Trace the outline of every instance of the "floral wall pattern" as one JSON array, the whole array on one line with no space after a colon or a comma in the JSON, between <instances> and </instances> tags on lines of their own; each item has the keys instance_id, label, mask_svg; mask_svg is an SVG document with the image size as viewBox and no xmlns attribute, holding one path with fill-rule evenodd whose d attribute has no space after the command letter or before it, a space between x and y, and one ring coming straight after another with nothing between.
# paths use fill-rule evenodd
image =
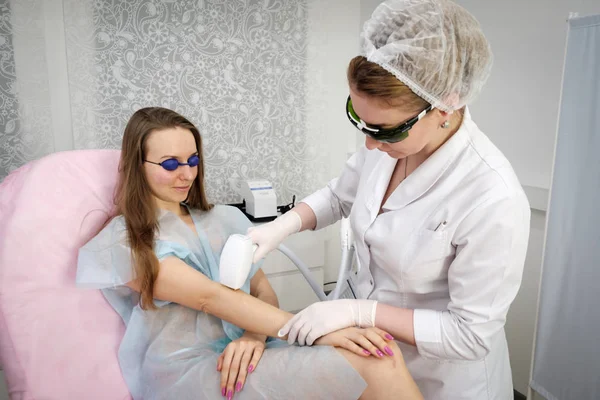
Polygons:
<instances>
[{"instance_id":1,"label":"floral wall pattern","mask_svg":"<svg viewBox=\"0 0 600 400\"><path fill-rule=\"evenodd\" d=\"M203 135L209 197L216 202L232 202L241 200L234 187L240 179L266 178L274 183L281 204L289 202L292 195L302 196L308 194L323 182L319 178L326 160L318 144L306 130L307 0L179 0L175 1L123 0L63 0L64 26L73 144L74 148L119 148L124 127L133 112L142 107L158 105L176 110L196 124ZM23 139L23 132L4 130L11 140L1 139L0 180L10 170L37 156L39 152L26 154L13 144ZM8 39L17 27L3 22L12 20L3 11L0 41L1 60L9 72L12 67Z\"/></svg>"},{"instance_id":2,"label":"floral wall pattern","mask_svg":"<svg viewBox=\"0 0 600 400\"><path fill-rule=\"evenodd\" d=\"M51 112L49 102L49 84L46 54L40 43L43 39L44 31L38 1L32 0L15 1L0 0L0 180L12 170L33 159L40 157L53 151L53 141L51 129ZM19 70L19 79L17 79L17 66ZM26 50L27 57L22 56Z\"/></svg>"}]
</instances>

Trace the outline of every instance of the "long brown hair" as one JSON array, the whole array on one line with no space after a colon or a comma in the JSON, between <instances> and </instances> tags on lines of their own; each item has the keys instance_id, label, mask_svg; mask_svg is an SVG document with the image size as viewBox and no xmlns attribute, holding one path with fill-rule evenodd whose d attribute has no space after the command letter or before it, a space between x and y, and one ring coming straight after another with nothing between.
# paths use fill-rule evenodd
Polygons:
<instances>
[{"instance_id":1,"label":"long brown hair","mask_svg":"<svg viewBox=\"0 0 600 400\"><path fill-rule=\"evenodd\" d=\"M158 211L150 188L142 167L145 157L147 140L151 132L161 130L178 127L190 130L194 136L200 161L197 175L191 187L186 202L190 207L206 211L212 208L206 197L204 187L204 167L202 147L202 140L198 130L188 119L171 110L158 107L142 108L135 112L128 122L124 132L119 169L119 180L115 196L116 210L116 215L122 215L126 223L128 240L131 250L135 274L140 286L140 306L144 309L149 308L154 310L153 291L159 268L158 260L154 252L154 241L158 226L157 215Z\"/></svg>"}]
</instances>

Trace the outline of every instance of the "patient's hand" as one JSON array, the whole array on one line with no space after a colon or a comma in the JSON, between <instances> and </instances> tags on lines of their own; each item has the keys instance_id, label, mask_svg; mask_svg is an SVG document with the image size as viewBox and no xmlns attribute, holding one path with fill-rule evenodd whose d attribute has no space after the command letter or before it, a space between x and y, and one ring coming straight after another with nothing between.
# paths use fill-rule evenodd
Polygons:
<instances>
[{"instance_id":1,"label":"patient's hand","mask_svg":"<svg viewBox=\"0 0 600 400\"><path fill-rule=\"evenodd\" d=\"M217 370L221 372L221 385L222 395L228 399L233 397L234 390L238 392L242 390L248 373L250 373L256 369L258 363L261 358L265 348L265 343L266 337L261 335L256 335L252 333L246 332L241 338L231 342L225 349L218 359Z\"/></svg>"},{"instance_id":2,"label":"patient's hand","mask_svg":"<svg viewBox=\"0 0 600 400\"><path fill-rule=\"evenodd\" d=\"M379 358L393 355L392 351L388 346L388 342L393 341L393 337L386 332L378 328L364 328L350 327L333 332L323 336L316 341L314 345L327 345L344 348L358 355L367 357L372 355Z\"/></svg>"}]
</instances>

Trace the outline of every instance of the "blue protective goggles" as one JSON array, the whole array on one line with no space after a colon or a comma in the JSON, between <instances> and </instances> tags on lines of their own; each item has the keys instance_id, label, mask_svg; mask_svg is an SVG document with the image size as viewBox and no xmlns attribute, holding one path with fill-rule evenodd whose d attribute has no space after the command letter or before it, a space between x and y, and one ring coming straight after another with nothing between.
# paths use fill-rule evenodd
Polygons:
<instances>
[{"instance_id":1,"label":"blue protective goggles","mask_svg":"<svg viewBox=\"0 0 600 400\"><path fill-rule=\"evenodd\" d=\"M168 171L174 171L180 166L186 166L195 167L199 165L200 160L198 155L192 155L187 161L187 163L183 163L179 162L176 158L171 158L158 163L146 160L143 161L153 164L159 165L163 168Z\"/></svg>"}]
</instances>

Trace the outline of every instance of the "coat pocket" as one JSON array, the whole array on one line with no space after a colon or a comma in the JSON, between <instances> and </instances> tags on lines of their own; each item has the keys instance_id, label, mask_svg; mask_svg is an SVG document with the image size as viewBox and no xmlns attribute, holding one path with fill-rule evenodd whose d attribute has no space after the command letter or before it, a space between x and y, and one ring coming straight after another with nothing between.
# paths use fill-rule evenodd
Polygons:
<instances>
[{"instance_id":1,"label":"coat pocket","mask_svg":"<svg viewBox=\"0 0 600 400\"><path fill-rule=\"evenodd\" d=\"M404 279L412 280L431 277L432 278L438 277L444 274L447 268L446 261L451 252L451 247L448 232L441 230L436 231L428 229L422 229L416 233L412 240L413 244L407 258L402 263L401 267Z\"/></svg>"}]
</instances>

